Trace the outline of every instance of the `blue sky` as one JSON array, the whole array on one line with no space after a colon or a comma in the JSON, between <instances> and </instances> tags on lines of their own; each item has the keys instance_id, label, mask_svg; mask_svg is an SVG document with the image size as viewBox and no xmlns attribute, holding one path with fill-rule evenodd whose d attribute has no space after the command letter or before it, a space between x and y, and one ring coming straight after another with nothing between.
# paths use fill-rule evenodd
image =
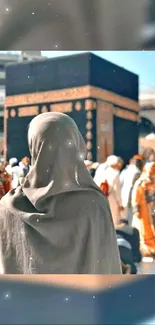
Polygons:
<instances>
[{"instance_id":1,"label":"blue sky","mask_svg":"<svg viewBox=\"0 0 155 325\"><path fill-rule=\"evenodd\" d=\"M139 75L139 77L140 91L147 90L155 90L155 52L153 51L91 51L91 52L116 64L125 68L130 71L135 73ZM83 51L42 51L42 55L44 55L48 57L56 57L61 56L78 53L80 53Z\"/></svg>"}]
</instances>

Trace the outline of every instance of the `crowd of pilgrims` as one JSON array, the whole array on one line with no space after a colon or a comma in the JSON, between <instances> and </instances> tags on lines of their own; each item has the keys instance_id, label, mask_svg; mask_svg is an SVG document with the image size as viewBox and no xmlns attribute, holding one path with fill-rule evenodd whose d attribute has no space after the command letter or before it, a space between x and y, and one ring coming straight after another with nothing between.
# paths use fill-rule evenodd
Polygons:
<instances>
[{"instance_id":1,"label":"crowd of pilgrims","mask_svg":"<svg viewBox=\"0 0 155 325\"><path fill-rule=\"evenodd\" d=\"M24 157L20 162L15 158L11 158L8 163L1 161L0 165L1 237L2 260L0 273L86 273L99 273L116 274L121 272L126 273L136 274L140 263L143 257L155 258L155 152L151 149L146 149L142 155L137 154L130 159L129 164L125 166L122 158L114 155L109 156L105 162L100 164L85 160L85 165L81 159L81 153L85 145L78 129L72 119L63 114L45 113L34 118L30 124L28 136L29 142L29 147L32 157L32 167L29 157ZM67 142L68 137L73 137L72 141ZM25 241L21 241L26 230ZM55 247L51 255L50 247ZM55 154L51 155L51 150L55 150ZM119 266L121 258L122 272ZM54 140L51 147L51 137ZM65 183L68 178L70 183ZM58 218L53 218L56 213ZM64 224L63 214L66 219ZM83 238L87 238L87 244ZM71 245L74 238L75 243ZM64 138L66 146L63 144ZM49 171L49 166L53 167ZM94 243L94 238L98 239ZM68 247L73 249L68 251ZM85 259L83 255L85 251Z\"/></svg>"},{"instance_id":2,"label":"crowd of pilgrims","mask_svg":"<svg viewBox=\"0 0 155 325\"><path fill-rule=\"evenodd\" d=\"M19 163L17 158L12 158L8 161L10 162L4 162L3 159L1 160L0 165L0 199L12 189L16 189L19 184L23 184L22 183L24 180L30 169L30 160L28 157L24 157Z\"/></svg>"},{"instance_id":3,"label":"crowd of pilgrims","mask_svg":"<svg viewBox=\"0 0 155 325\"><path fill-rule=\"evenodd\" d=\"M134 155L130 160L128 165L124 167L124 163L121 157L118 157L114 155L109 156L105 162L101 164L85 160L86 166L90 172L95 182L108 199L110 206L117 237L117 242L121 259L123 273L137 274L137 266L142 260L142 256L155 258L155 154L153 150L148 149L144 151L143 155ZM0 162L0 198L1 198L12 189L16 189L18 185L23 183L26 176L30 170L30 160L28 157L24 157L20 162L15 158L11 158L8 163Z\"/></svg>"},{"instance_id":4,"label":"crowd of pilgrims","mask_svg":"<svg viewBox=\"0 0 155 325\"><path fill-rule=\"evenodd\" d=\"M110 205L113 221L115 227L120 255L122 263L123 273L137 274L138 264L141 263L143 257L149 257L154 259L155 255L155 152L149 148L144 150L142 155L134 155L130 160L128 165L124 167L124 163L121 158L114 155L109 156L105 162L101 164L94 163L90 161L86 161L86 165L96 183L107 197Z\"/></svg>"}]
</instances>

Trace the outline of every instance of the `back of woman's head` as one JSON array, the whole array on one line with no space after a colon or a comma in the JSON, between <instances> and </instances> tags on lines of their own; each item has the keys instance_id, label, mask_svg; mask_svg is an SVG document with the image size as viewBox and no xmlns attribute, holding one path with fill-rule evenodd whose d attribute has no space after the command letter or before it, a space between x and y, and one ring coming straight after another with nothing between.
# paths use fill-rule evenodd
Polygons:
<instances>
[{"instance_id":1,"label":"back of woman's head","mask_svg":"<svg viewBox=\"0 0 155 325\"><path fill-rule=\"evenodd\" d=\"M28 139L29 147L32 158L32 164L34 164L36 160L43 159L45 163L52 164L53 160L59 157L61 159L67 159L68 155L73 159L78 157L72 156L73 152L80 153L85 152L85 145L76 125L72 119L68 116L64 114L60 113L56 113L50 112L52 113L44 113L39 115L32 120L29 127L28 135Z\"/></svg>"},{"instance_id":2,"label":"back of woman's head","mask_svg":"<svg viewBox=\"0 0 155 325\"><path fill-rule=\"evenodd\" d=\"M24 192L31 202L39 211L48 210L47 205L47 199L59 194L85 189L90 189L90 188L98 190L85 165L84 161L86 153L86 149L84 141L74 121L68 116L64 114L51 112L52 113L44 113L39 115L32 120L29 127L28 136L28 140L31 157L31 169L22 187Z\"/></svg>"},{"instance_id":3,"label":"back of woman's head","mask_svg":"<svg viewBox=\"0 0 155 325\"><path fill-rule=\"evenodd\" d=\"M31 164L32 168L36 175L35 178L37 181L37 187L46 186L52 179L56 179L60 181L60 177L63 177L63 181L68 183L67 178L70 182L74 180L77 167L83 164L83 168L86 168L84 164L84 160L86 152L85 144L83 139L74 121L68 116L61 113L57 113L51 112L49 113L44 113L39 115L32 120L29 127L28 135L28 139L29 147L31 155ZM83 169L77 168L81 171Z\"/></svg>"}]
</instances>

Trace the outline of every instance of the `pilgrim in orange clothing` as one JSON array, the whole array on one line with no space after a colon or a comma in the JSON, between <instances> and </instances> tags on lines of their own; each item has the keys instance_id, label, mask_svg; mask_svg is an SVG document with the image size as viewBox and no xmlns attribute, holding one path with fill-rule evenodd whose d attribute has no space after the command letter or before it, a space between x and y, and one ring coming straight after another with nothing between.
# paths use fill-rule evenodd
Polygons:
<instances>
[{"instance_id":1,"label":"pilgrim in orange clothing","mask_svg":"<svg viewBox=\"0 0 155 325\"><path fill-rule=\"evenodd\" d=\"M132 200L133 214L134 212L133 219L133 226L139 230L140 236L140 245L143 256L155 256L155 162L148 162L145 166L142 174L138 181L135 184L132 195Z\"/></svg>"},{"instance_id":2,"label":"pilgrim in orange clothing","mask_svg":"<svg viewBox=\"0 0 155 325\"><path fill-rule=\"evenodd\" d=\"M12 176L9 175L5 169L9 163L7 162L5 163L4 164L4 168L3 172L4 184L5 194L7 194L11 189Z\"/></svg>"},{"instance_id":3,"label":"pilgrim in orange clothing","mask_svg":"<svg viewBox=\"0 0 155 325\"><path fill-rule=\"evenodd\" d=\"M8 193L9 192L11 188L11 184L12 178L6 171L5 169L8 164L9 163L1 163L0 166L0 173L1 179L3 183L4 191L5 192L4 195Z\"/></svg>"}]
</instances>

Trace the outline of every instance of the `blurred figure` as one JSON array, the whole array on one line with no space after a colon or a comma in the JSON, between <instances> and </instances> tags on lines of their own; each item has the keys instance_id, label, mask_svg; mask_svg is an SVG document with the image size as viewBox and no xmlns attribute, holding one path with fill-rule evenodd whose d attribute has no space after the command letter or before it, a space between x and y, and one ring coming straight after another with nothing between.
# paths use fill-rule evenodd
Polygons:
<instances>
[{"instance_id":1,"label":"blurred figure","mask_svg":"<svg viewBox=\"0 0 155 325\"><path fill-rule=\"evenodd\" d=\"M144 162L145 165L147 162L151 162L151 161L155 162L155 151L151 148L147 148L143 150L142 155Z\"/></svg>"},{"instance_id":2,"label":"blurred figure","mask_svg":"<svg viewBox=\"0 0 155 325\"><path fill-rule=\"evenodd\" d=\"M121 195L120 181L119 176L121 168L122 170L123 162L121 158L114 155L110 155L107 159L105 166L102 166L102 168L99 167L95 177L94 179L96 183L104 193L107 197L109 201L112 214L113 220L115 226L119 223L121 216L121 212L123 211Z\"/></svg>"},{"instance_id":3,"label":"blurred figure","mask_svg":"<svg viewBox=\"0 0 155 325\"><path fill-rule=\"evenodd\" d=\"M5 163L4 164L3 176L4 178L4 184L5 194L6 194L11 190L12 180L11 174L10 176L6 170L6 166L7 167L9 163L7 162Z\"/></svg>"},{"instance_id":4,"label":"blurred figure","mask_svg":"<svg viewBox=\"0 0 155 325\"><path fill-rule=\"evenodd\" d=\"M124 162L122 158L118 156L118 161L117 168L119 172L121 171L124 165Z\"/></svg>"},{"instance_id":5,"label":"blurred figure","mask_svg":"<svg viewBox=\"0 0 155 325\"><path fill-rule=\"evenodd\" d=\"M112 156L109 156L105 162L100 164L98 163L96 163L95 169L96 171L94 176L94 180L97 185L100 186L97 184L101 184L100 183L101 176L108 167L108 163L109 157L114 157L114 155L110 155ZM118 165L117 164L118 170L121 170L123 166L124 163L121 157L117 157Z\"/></svg>"},{"instance_id":6,"label":"blurred figure","mask_svg":"<svg viewBox=\"0 0 155 325\"><path fill-rule=\"evenodd\" d=\"M90 169L93 163L93 162L89 160L85 160L84 162L88 170Z\"/></svg>"},{"instance_id":7,"label":"blurred figure","mask_svg":"<svg viewBox=\"0 0 155 325\"><path fill-rule=\"evenodd\" d=\"M133 226L139 230L140 236L140 244L141 250L144 256L155 256L155 162L150 162L145 165L142 175L135 184L132 195L132 203L134 215L133 216Z\"/></svg>"},{"instance_id":8,"label":"blurred figure","mask_svg":"<svg viewBox=\"0 0 155 325\"><path fill-rule=\"evenodd\" d=\"M24 184L16 189L16 191L10 191L3 199L0 205L0 234L3 251L0 252L1 262L5 274L109 274L121 274L120 261L115 232L109 207L108 201L95 184L86 167L83 158L86 153L85 143L74 121L68 116L64 114L51 112L40 114L31 121L28 133L28 140L31 157L31 170L27 175Z\"/></svg>"},{"instance_id":9,"label":"blurred figure","mask_svg":"<svg viewBox=\"0 0 155 325\"><path fill-rule=\"evenodd\" d=\"M107 167L108 167L107 160L103 163L99 164L99 166L97 166L96 171L94 176L94 180L96 184L100 187L101 174L102 176L104 172Z\"/></svg>"},{"instance_id":10,"label":"blurred figure","mask_svg":"<svg viewBox=\"0 0 155 325\"><path fill-rule=\"evenodd\" d=\"M6 194L10 191L11 187L12 177L5 171L7 170L5 170L9 163L8 162L4 163L5 162L1 163L0 167L1 175L3 179L3 183L4 189L5 194Z\"/></svg>"},{"instance_id":11,"label":"blurred figure","mask_svg":"<svg viewBox=\"0 0 155 325\"><path fill-rule=\"evenodd\" d=\"M21 168L19 166L17 158L11 158L9 161L9 165L7 165L6 170L6 171L12 178L11 187L12 189L16 189L18 187L20 178L21 177L23 176L23 172Z\"/></svg>"},{"instance_id":12,"label":"blurred figure","mask_svg":"<svg viewBox=\"0 0 155 325\"><path fill-rule=\"evenodd\" d=\"M24 157L20 163L19 165L23 171L23 175L25 178L28 173L30 169L30 158L26 157Z\"/></svg>"},{"instance_id":13,"label":"blurred figure","mask_svg":"<svg viewBox=\"0 0 155 325\"><path fill-rule=\"evenodd\" d=\"M4 180L3 169L4 171L3 164L4 163L0 163L0 199L5 195Z\"/></svg>"},{"instance_id":14,"label":"blurred figure","mask_svg":"<svg viewBox=\"0 0 155 325\"><path fill-rule=\"evenodd\" d=\"M90 172L92 177L94 178L96 171L96 170L99 166L99 163L98 162L94 162L91 166Z\"/></svg>"},{"instance_id":15,"label":"blurred figure","mask_svg":"<svg viewBox=\"0 0 155 325\"><path fill-rule=\"evenodd\" d=\"M132 223L132 218L133 216L131 202L131 198L133 187L136 181L140 176L143 168L143 163L142 156L138 155L135 155L130 161L128 166L121 172L120 176L121 188L122 204L124 208L123 217L124 219L128 220L130 226Z\"/></svg>"},{"instance_id":16,"label":"blurred figure","mask_svg":"<svg viewBox=\"0 0 155 325\"><path fill-rule=\"evenodd\" d=\"M116 228L117 241L119 249L121 261L126 265L130 265L130 273L132 274L136 274L137 272L136 264L134 263L140 263L142 258L140 251L140 239L138 230L131 227L126 219L121 219L119 224Z\"/></svg>"},{"instance_id":17,"label":"blurred figure","mask_svg":"<svg viewBox=\"0 0 155 325\"><path fill-rule=\"evenodd\" d=\"M98 168L99 164L100 163L95 162L95 163L91 161L87 160L84 161L87 168L91 176L94 178L95 173L97 168Z\"/></svg>"},{"instance_id":18,"label":"blurred figure","mask_svg":"<svg viewBox=\"0 0 155 325\"><path fill-rule=\"evenodd\" d=\"M19 180L20 184L23 184L25 179L25 178L29 172L30 170L30 159L28 157L24 157L20 163L19 164L20 167L22 171L22 174Z\"/></svg>"},{"instance_id":19,"label":"blurred figure","mask_svg":"<svg viewBox=\"0 0 155 325\"><path fill-rule=\"evenodd\" d=\"M123 274L131 274L131 270L130 266L125 264L121 261L122 273Z\"/></svg>"},{"instance_id":20,"label":"blurred figure","mask_svg":"<svg viewBox=\"0 0 155 325\"><path fill-rule=\"evenodd\" d=\"M85 160L84 162L86 167L87 167L87 169L92 177L92 166L93 162L89 160Z\"/></svg>"}]
</instances>

